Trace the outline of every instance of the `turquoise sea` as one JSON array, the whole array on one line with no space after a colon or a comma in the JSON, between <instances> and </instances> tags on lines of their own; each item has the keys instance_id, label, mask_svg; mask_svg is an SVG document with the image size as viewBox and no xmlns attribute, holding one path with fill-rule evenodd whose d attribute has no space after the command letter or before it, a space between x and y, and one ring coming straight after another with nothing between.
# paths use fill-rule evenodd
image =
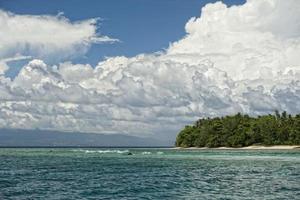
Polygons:
<instances>
[{"instance_id":1,"label":"turquoise sea","mask_svg":"<svg viewBox=\"0 0 300 200\"><path fill-rule=\"evenodd\" d=\"M223 199L279 199L300 199L300 150L186 150L150 148L146 149L137 148L133 149L123 148L94 148L90 149L70 148L1 148L0 153L0 199L6 200L13 199L17 200L38 199L123 199Z\"/></svg>"}]
</instances>

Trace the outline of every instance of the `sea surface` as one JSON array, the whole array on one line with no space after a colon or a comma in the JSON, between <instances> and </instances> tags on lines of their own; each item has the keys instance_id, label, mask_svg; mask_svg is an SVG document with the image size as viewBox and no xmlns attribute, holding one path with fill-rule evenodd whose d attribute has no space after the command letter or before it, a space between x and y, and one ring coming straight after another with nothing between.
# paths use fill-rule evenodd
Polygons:
<instances>
[{"instance_id":1,"label":"sea surface","mask_svg":"<svg viewBox=\"0 0 300 200\"><path fill-rule=\"evenodd\" d=\"M0 199L6 200L13 199L19 200L36 199L49 200L56 199L148 199L235 199L253 199L257 200L278 199L300 199L300 150L184 150L151 148L147 149L109 148L94 148L90 149L76 148L1 148L0 153Z\"/></svg>"}]
</instances>

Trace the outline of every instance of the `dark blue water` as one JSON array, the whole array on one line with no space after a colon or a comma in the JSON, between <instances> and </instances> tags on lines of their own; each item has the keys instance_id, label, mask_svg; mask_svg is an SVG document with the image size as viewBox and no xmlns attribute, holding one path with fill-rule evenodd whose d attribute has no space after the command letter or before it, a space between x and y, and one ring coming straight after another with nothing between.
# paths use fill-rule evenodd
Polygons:
<instances>
[{"instance_id":1,"label":"dark blue water","mask_svg":"<svg viewBox=\"0 0 300 200\"><path fill-rule=\"evenodd\" d=\"M19 200L26 199L300 199L300 150L283 150L279 151L267 150L185 150L163 149L42 149L0 149L0 199L15 199ZM126 155L131 151L134 155Z\"/></svg>"}]
</instances>

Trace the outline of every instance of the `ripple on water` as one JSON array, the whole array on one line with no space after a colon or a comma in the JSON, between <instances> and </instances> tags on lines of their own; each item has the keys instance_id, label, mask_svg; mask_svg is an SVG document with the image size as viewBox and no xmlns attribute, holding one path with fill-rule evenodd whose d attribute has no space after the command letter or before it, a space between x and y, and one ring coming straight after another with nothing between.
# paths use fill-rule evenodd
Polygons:
<instances>
[{"instance_id":1,"label":"ripple on water","mask_svg":"<svg viewBox=\"0 0 300 200\"><path fill-rule=\"evenodd\" d=\"M300 195L300 151L229 151L220 150L192 151L165 149L54 149L10 149L0 149L0 199L236 199L297 199ZM131 152L131 157L127 154Z\"/></svg>"}]
</instances>

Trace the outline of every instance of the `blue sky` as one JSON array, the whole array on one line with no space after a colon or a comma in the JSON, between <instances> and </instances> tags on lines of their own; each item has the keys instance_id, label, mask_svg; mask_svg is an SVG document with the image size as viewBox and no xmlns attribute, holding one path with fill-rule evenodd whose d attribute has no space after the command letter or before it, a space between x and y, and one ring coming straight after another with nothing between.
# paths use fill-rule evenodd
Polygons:
<instances>
[{"instance_id":1,"label":"blue sky","mask_svg":"<svg viewBox=\"0 0 300 200\"><path fill-rule=\"evenodd\" d=\"M185 35L184 25L191 17L200 15L201 7L210 2L216 2L216 0L130 0L126 1L120 0L88 0L90 1L79 0L0 0L0 8L18 14L43 15L57 15L59 12L63 12L65 17L69 18L72 21L82 20L90 18L101 18L100 26L101 34L107 35L114 38L118 38L122 42L111 44L101 44L93 45L89 51L84 57L74 58L72 61L76 63L88 63L95 65L106 56L109 57L122 55L131 57L141 53L152 53L167 48L170 42L176 41ZM225 0L226 5L236 5L243 4L246 0ZM16 74L13 70L10 74Z\"/></svg>"}]
</instances>

